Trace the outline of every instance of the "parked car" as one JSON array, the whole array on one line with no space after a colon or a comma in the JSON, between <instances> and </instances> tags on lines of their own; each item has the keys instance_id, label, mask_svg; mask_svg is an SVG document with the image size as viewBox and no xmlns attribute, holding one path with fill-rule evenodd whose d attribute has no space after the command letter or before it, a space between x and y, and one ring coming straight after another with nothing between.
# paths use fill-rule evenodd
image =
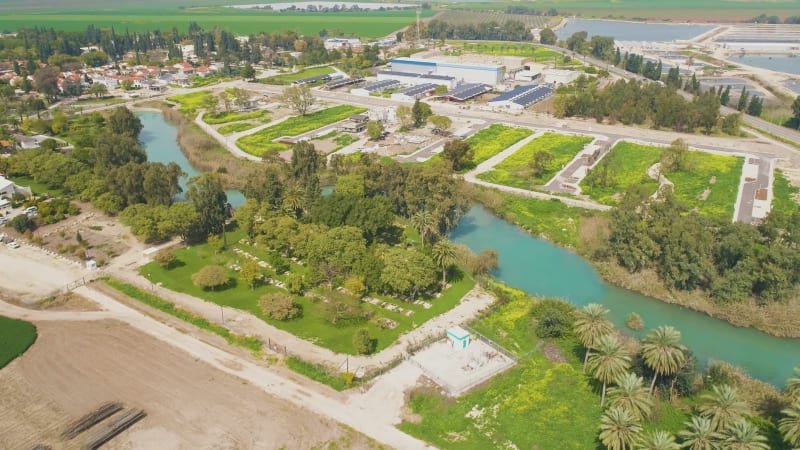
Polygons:
<instances>
[{"instance_id":1,"label":"parked car","mask_svg":"<svg viewBox=\"0 0 800 450\"><path fill-rule=\"evenodd\" d=\"M8 248L12 249L16 249L20 247L20 245L15 241L13 241L6 244Z\"/></svg>"},{"instance_id":2,"label":"parked car","mask_svg":"<svg viewBox=\"0 0 800 450\"><path fill-rule=\"evenodd\" d=\"M30 216L35 215L38 213L38 207L34 206L31 206L22 211L24 212L23 213Z\"/></svg>"},{"instance_id":3,"label":"parked car","mask_svg":"<svg viewBox=\"0 0 800 450\"><path fill-rule=\"evenodd\" d=\"M0 218L0 225L6 224L10 220L9 217L5 216L1 217Z\"/></svg>"}]
</instances>

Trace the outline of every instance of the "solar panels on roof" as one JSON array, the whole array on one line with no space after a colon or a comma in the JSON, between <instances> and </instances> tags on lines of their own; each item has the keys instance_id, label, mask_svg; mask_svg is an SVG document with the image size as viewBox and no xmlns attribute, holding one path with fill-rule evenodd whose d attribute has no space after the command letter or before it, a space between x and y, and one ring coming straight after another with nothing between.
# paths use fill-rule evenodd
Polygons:
<instances>
[{"instance_id":1,"label":"solar panels on roof","mask_svg":"<svg viewBox=\"0 0 800 450\"><path fill-rule=\"evenodd\" d=\"M438 85L433 83L426 83L419 85L410 87L400 92L403 94L409 96L415 96L436 89Z\"/></svg>"},{"instance_id":2,"label":"solar panels on roof","mask_svg":"<svg viewBox=\"0 0 800 450\"><path fill-rule=\"evenodd\" d=\"M355 78L349 78L330 82L325 85L325 88L330 89L335 89L349 85L356 84L364 81L364 77L357 77Z\"/></svg>"},{"instance_id":3,"label":"solar panels on roof","mask_svg":"<svg viewBox=\"0 0 800 450\"><path fill-rule=\"evenodd\" d=\"M331 79L331 74L323 74L325 75L320 75L296 80L292 83L296 85L310 84L319 81L326 81Z\"/></svg>"},{"instance_id":4,"label":"solar panels on roof","mask_svg":"<svg viewBox=\"0 0 800 450\"><path fill-rule=\"evenodd\" d=\"M388 80L384 80L371 83L362 88L368 92L384 91L383 90L391 88L401 84L399 81L390 79Z\"/></svg>"},{"instance_id":5,"label":"solar panels on roof","mask_svg":"<svg viewBox=\"0 0 800 450\"><path fill-rule=\"evenodd\" d=\"M491 91L491 86L484 84L464 84L447 93L445 97L458 101L465 101L488 92Z\"/></svg>"},{"instance_id":6,"label":"solar panels on roof","mask_svg":"<svg viewBox=\"0 0 800 450\"><path fill-rule=\"evenodd\" d=\"M549 86L545 85L530 85L517 88L500 95L489 101L489 103L508 101L526 107L536 103L540 101L553 93L553 89Z\"/></svg>"},{"instance_id":7,"label":"solar panels on roof","mask_svg":"<svg viewBox=\"0 0 800 450\"><path fill-rule=\"evenodd\" d=\"M440 80L444 80L448 81L456 79L451 76L431 74L422 74L416 73L395 71L389 70L383 70L378 72L379 75L393 76L400 77L409 77L425 79Z\"/></svg>"}]
</instances>

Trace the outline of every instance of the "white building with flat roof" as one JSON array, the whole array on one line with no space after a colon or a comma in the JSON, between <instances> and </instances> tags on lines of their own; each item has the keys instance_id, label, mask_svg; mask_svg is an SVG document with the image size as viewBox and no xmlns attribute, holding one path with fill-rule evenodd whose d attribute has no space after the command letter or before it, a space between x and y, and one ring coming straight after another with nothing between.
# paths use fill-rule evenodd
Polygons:
<instances>
[{"instance_id":1,"label":"white building with flat roof","mask_svg":"<svg viewBox=\"0 0 800 450\"><path fill-rule=\"evenodd\" d=\"M421 60L404 57L391 59L391 71L431 75L446 76L455 78L458 83L478 83L489 84L493 86L502 83L505 77L505 71L504 67L499 65L477 64L470 64L443 62L434 60Z\"/></svg>"}]
</instances>

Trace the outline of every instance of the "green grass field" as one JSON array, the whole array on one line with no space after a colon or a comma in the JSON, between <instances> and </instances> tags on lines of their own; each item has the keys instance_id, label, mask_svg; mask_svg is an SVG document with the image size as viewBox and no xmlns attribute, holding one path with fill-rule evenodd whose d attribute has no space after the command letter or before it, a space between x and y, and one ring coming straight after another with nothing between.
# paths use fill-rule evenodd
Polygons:
<instances>
[{"instance_id":1,"label":"green grass field","mask_svg":"<svg viewBox=\"0 0 800 450\"><path fill-rule=\"evenodd\" d=\"M275 143L271 141L283 136L296 136L345 119L351 115L363 112L367 109L348 105L340 105L311 113L305 116L298 116L290 118L274 126L265 128L251 135L243 137L237 141L238 146L244 151L257 156L262 156L266 153L286 150L290 148L289 144Z\"/></svg>"},{"instance_id":2,"label":"green grass field","mask_svg":"<svg viewBox=\"0 0 800 450\"><path fill-rule=\"evenodd\" d=\"M791 214L795 212L800 208L800 204L795 200L795 196L800 192L800 188L791 185L786 177L781 170L777 169L774 172L772 211L778 211L787 214Z\"/></svg>"},{"instance_id":3,"label":"green grass field","mask_svg":"<svg viewBox=\"0 0 800 450\"><path fill-rule=\"evenodd\" d=\"M563 64L562 60L564 55L562 53L543 47L532 45L528 43L520 43L496 41L453 41L449 42L456 48L464 52L505 56L515 56L531 58L536 62L543 63L551 63L556 59L559 64ZM580 61L574 61L574 64L580 65Z\"/></svg>"},{"instance_id":4,"label":"green grass field","mask_svg":"<svg viewBox=\"0 0 800 450\"><path fill-rule=\"evenodd\" d=\"M46 194L51 197L60 197L64 195L63 190L59 189L53 189L42 183L36 181L32 178L24 176L19 176L12 179L9 179L18 185L31 188L34 194L38 196L41 195Z\"/></svg>"},{"instance_id":5,"label":"green grass field","mask_svg":"<svg viewBox=\"0 0 800 450\"><path fill-rule=\"evenodd\" d=\"M414 10L400 11L350 12L334 13L277 12L260 10L240 10L215 6L201 7L180 7L176 4L167 5L151 2L152 4L136 2L129 5L103 3L96 7L77 7L67 8L61 3L47 7L38 7L29 3L9 14L4 11L0 16L0 30L16 31L20 27L54 28L69 31L84 31L89 23L99 28L114 28L117 33L160 30L166 33L174 27L185 32L192 21L207 30L219 28L243 35L271 32L294 31L302 35L317 35L323 28L332 31L339 30L346 35L352 34L367 38L378 38L405 27L414 21L416 16ZM435 14L434 10L423 10L421 16L426 17ZM216 4L227 2L223 0Z\"/></svg>"},{"instance_id":6,"label":"green grass field","mask_svg":"<svg viewBox=\"0 0 800 450\"><path fill-rule=\"evenodd\" d=\"M155 283L161 283L165 288L184 293L221 305L248 311L270 324L323 347L342 353L355 354L351 337L357 329L367 328L372 336L377 339L377 349L381 350L392 344L400 335L449 310L474 286L474 281L465 275L455 282L440 298L430 300L433 305L430 309L381 296L380 298L416 312L410 317L367 303L363 304L374 313L373 321L349 326L333 326L323 316L323 302L309 297L295 297L302 310L302 318L286 321L276 321L265 316L258 305L259 298L266 293L286 293L283 289L270 285L262 285L252 289L244 283L238 282L236 272L229 271L233 281L227 289L204 290L194 285L191 280L191 275L207 265L215 264L227 267L242 259L230 250L216 253L206 244L176 251L177 256L181 264L169 270L163 268L154 262L141 267L140 273ZM383 317L396 321L399 325L394 329L381 329L374 322L376 317ZM236 243L236 247L242 248L263 260L267 259L266 253L256 248ZM228 242L236 242L245 235L241 232L228 234ZM304 273L307 269L292 263L292 271ZM276 275L265 269L264 273L275 279L283 279L282 275Z\"/></svg>"},{"instance_id":7,"label":"green grass field","mask_svg":"<svg viewBox=\"0 0 800 450\"><path fill-rule=\"evenodd\" d=\"M543 200L517 196L510 194L502 193L503 201L496 212L510 221L518 224L527 230L535 236L541 236L548 240L557 244L573 248L577 247L579 243L580 222L585 218L599 214L598 212L569 206L557 200Z\"/></svg>"},{"instance_id":8,"label":"green grass field","mask_svg":"<svg viewBox=\"0 0 800 450\"><path fill-rule=\"evenodd\" d=\"M216 114L205 114L203 117L203 121L208 124L213 125L224 124L237 121L259 119L260 119L269 112L266 110L259 110L255 111L245 112L227 111L223 111Z\"/></svg>"},{"instance_id":9,"label":"green grass field","mask_svg":"<svg viewBox=\"0 0 800 450\"><path fill-rule=\"evenodd\" d=\"M281 85L287 85L294 81L305 78L322 75L330 74L336 72L333 68L326 66L322 67L315 67L294 73L282 74L259 80L261 82L266 84Z\"/></svg>"},{"instance_id":10,"label":"green grass field","mask_svg":"<svg viewBox=\"0 0 800 450\"><path fill-rule=\"evenodd\" d=\"M570 136L553 133L547 133L531 141L500 163L491 171L479 174L478 178L487 182L525 189L529 189L546 184L559 171L574 158L576 154L592 141L592 137L576 136ZM553 155L553 159L547 164L541 173L534 175L531 166L535 154L542 151L546 151Z\"/></svg>"},{"instance_id":11,"label":"green grass field","mask_svg":"<svg viewBox=\"0 0 800 450\"><path fill-rule=\"evenodd\" d=\"M178 110L189 115L195 115L199 109L205 108L205 102L214 94L209 90L203 90L184 94L169 96L166 100L180 104Z\"/></svg>"},{"instance_id":12,"label":"green grass field","mask_svg":"<svg viewBox=\"0 0 800 450\"><path fill-rule=\"evenodd\" d=\"M243 122L236 122L222 126L217 129L218 132L224 135L245 131L253 128L257 126L257 125L253 123Z\"/></svg>"},{"instance_id":13,"label":"green grass field","mask_svg":"<svg viewBox=\"0 0 800 450\"><path fill-rule=\"evenodd\" d=\"M633 184L643 184L649 192L654 193L658 187L658 182L647 175L648 168L659 161L662 147L648 146L623 141L618 143L614 147L589 174L580 184L583 193L589 195L591 199L603 204L614 205L618 204L622 194ZM603 170L602 164L608 167L608 177L605 185L597 184L593 186L588 183L589 179L593 173Z\"/></svg>"},{"instance_id":14,"label":"green grass field","mask_svg":"<svg viewBox=\"0 0 800 450\"><path fill-rule=\"evenodd\" d=\"M665 173L666 177L675 184L674 192L676 197L690 208L696 208L703 214L711 216L720 216L732 218L734 210L743 163L743 158L718 155L690 150L686 155L685 165L687 169Z\"/></svg>"},{"instance_id":15,"label":"green grass field","mask_svg":"<svg viewBox=\"0 0 800 450\"><path fill-rule=\"evenodd\" d=\"M512 145L533 133L530 129L524 128L515 128L494 124L481 130L466 140L470 145L474 153L472 161L473 167L490 158Z\"/></svg>"},{"instance_id":16,"label":"green grass field","mask_svg":"<svg viewBox=\"0 0 800 450\"><path fill-rule=\"evenodd\" d=\"M13 360L24 353L34 342L37 337L36 327L31 323L3 316L0 316L0 368L4 367Z\"/></svg>"}]
</instances>

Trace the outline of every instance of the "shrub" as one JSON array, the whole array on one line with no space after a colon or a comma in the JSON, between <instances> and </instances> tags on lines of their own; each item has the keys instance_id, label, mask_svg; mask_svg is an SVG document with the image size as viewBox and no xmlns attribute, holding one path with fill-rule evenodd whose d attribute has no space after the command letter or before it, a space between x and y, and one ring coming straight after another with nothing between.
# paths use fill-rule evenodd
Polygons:
<instances>
[{"instance_id":1,"label":"shrub","mask_svg":"<svg viewBox=\"0 0 800 450\"><path fill-rule=\"evenodd\" d=\"M559 300L544 300L535 304L531 310L532 315L537 319L536 330L537 336L544 338L559 338L569 333L572 327L574 320L572 313L574 309L571 305Z\"/></svg>"},{"instance_id":2,"label":"shrub","mask_svg":"<svg viewBox=\"0 0 800 450\"><path fill-rule=\"evenodd\" d=\"M367 355L372 353L375 349L377 344L377 340L372 338L369 333L367 329L360 329L353 335L353 344L357 352L357 353Z\"/></svg>"},{"instance_id":3,"label":"shrub","mask_svg":"<svg viewBox=\"0 0 800 450\"><path fill-rule=\"evenodd\" d=\"M263 312L269 317L276 320L289 320L295 318L300 314L300 307L295 303L294 298L289 295L280 293L274 294L266 294L260 298L259 304Z\"/></svg>"},{"instance_id":4,"label":"shrub","mask_svg":"<svg viewBox=\"0 0 800 450\"><path fill-rule=\"evenodd\" d=\"M344 284L344 288L346 289L356 297L360 298L364 295L366 288L363 276L351 276L345 280Z\"/></svg>"},{"instance_id":5,"label":"shrub","mask_svg":"<svg viewBox=\"0 0 800 450\"><path fill-rule=\"evenodd\" d=\"M204 267L192 275L192 280L194 284L204 289L216 289L217 287L224 286L231 280L227 272L223 267L214 265Z\"/></svg>"},{"instance_id":6,"label":"shrub","mask_svg":"<svg viewBox=\"0 0 800 450\"><path fill-rule=\"evenodd\" d=\"M291 294L298 295L302 294L304 292L305 284L305 280L303 276L299 274L295 273L289 273L285 278L285 282L286 288Z\"/></svg>"},{"instance_id":7,"label":"shrub","mask_svg":"<svg viewBox=\"0 0 800 450\"><path fill-rule=\"evenodd\" d=\"M177 257L172 249L162 249L156 253L154 257L154 261L162 267L166 269L170 269L174 266L177 261Z\"/></svg>"},{"instance_id":8,"label":"shrub","mask_svg":"<svg viewBox=\"0 0 800 450\"><path fill-rule=\"evenodd\" d=\"M642 330L645 325L643 320L636 312L631 312L626 318L626 325L629 329L634 330Z\"/></svg>"},{"instance_id":9,"label":"shrub","mask_svg":"<svg viewBox=\"0 0 800 450\"><path fill-rule=\"evenodd\" d=\"M8 226L14 229L19 233L23 233L31 228L33 224L26 214L20 214L15 217L10 221L8 222Z\"/></svg>"},{"instance_id":10,"label":"shrub","mask_svg":"<svg viewBox=\"0 0 800 450\"><path fill-rule=\"evenodd\" d=\"M323 315L326 320L333 325L338 326L346 326L360 324L367 320L369 313L364 309L359 300L355 299L342 297L341 299L331 298L323 305L324 310Z\"/></svg>"}]
</instances>

